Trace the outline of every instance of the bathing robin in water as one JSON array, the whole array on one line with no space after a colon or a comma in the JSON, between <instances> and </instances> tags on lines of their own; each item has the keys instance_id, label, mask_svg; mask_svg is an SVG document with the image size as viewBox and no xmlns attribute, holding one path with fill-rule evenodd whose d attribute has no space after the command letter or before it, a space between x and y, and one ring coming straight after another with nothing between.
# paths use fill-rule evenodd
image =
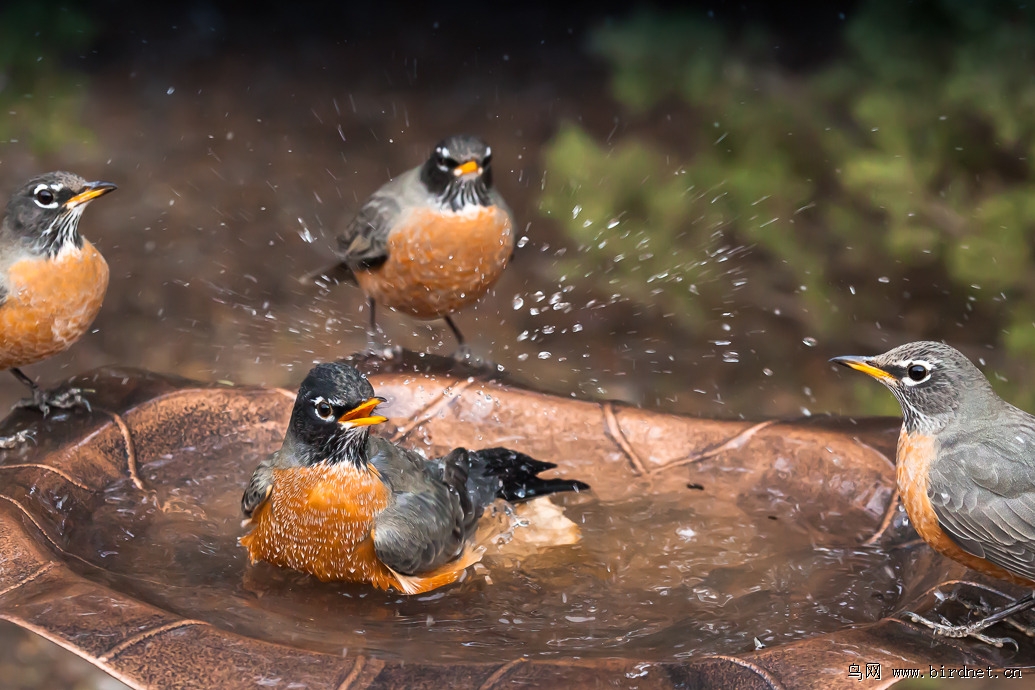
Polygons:
<instances>
[{"instance_id":1,"label":"bathing robin in water","mask_svg":"<svg viewBox=\"0 0 1035 690\"><path fill-rule=\"evenodd\" d=\"M376 397L370 384L355 368L343 363L327 363L314 367L300 386L283 446L257 467L244 494L241 506L253 530L240 539L253 562L260 560L310 573L322 580L366 581L381 589L393 588L409 595L426 592L457 581L468 566L478 561L482 554L468 543L485 508L498 498L516 502L556 492L586 490L589 486L576 480L539 478L539 473L555 466L502 447L473 451L458 448L441 458L429 460L383 439L370 436L370 428L387 420L373 412L383 399Z\"/></svg>"},{"instance_id":2,"label":"bathing robin in water","mask_svg":"<svg viewBox=\"0 0 1035 690\"><path fill-rule=\"evenodd\" d=\"M67 408L86 404L77 388L57 394L45 392L19 369L64 351L83 335L100 309L108 283L109 272L105 260L93 245L79 234L78 225L84 210L90 201L115 189L115 185L107 182L89 182L69 172L52 172L33 178L21 186L9 200L0 230L0 369L9 369L18 380L30 388L32 396L18 405L39 409L45 416L52 407ZM23 432L0 440L0 447L12 447L28 436Z\"/></svg>"},{"instance_id":3,"label":"bathing robin in water","mask_svg":"<svg viewBox=\"0 0 1035 690\"><path fill-rule=\"evenodd\" d=\"M844 356L830 360L871 375L890 389L900 403L904 417L897 450L897 486L909 519L921 537L935 550L979 572L1035 589L1035 417L999 399L981 372L959 351L938 342L914 342L873 357ZM992 638L981 633L989 626L1035 605L1035 594L1030 594L974 623L956 626L933 622L910 613L912 620L932 628L936 634L953 637L971 636L999 647L1010 638Z\"/></svg>"},{"instance_id":4,"label":"bathing robin in water","mask_svg":"<svg viewBox=\"0 0 1035 690\"><path fill-rule=\"evenodd\" d=\"M515 240L512 213L492 183L492 150L482 139L472 136L452 136L438 143L427 161L385 184L370 197L337 238L338 265L316 274L357 283L369 299L371 332L376 332L375 304L387 306L422 319L443 318L462 347L466 341L450 315L480 298L498 279L513 254Z\"/></svg>"}]
</instances>

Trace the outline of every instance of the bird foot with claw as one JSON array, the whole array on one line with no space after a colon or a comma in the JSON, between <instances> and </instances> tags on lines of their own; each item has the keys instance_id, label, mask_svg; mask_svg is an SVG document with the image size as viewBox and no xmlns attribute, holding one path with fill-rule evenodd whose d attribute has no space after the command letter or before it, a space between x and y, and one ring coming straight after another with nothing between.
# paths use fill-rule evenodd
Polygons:
<instances>
[{"instance_id":1,"label":"bird foot with claw","mask_svg":"<svg viewBox=\"0 0 1035 690\"><path fill-rule=\"evenodd\" d=\"M469 345L465 344L460 344L452 356L455 361L472 365L477 366L481 364L481 360L473 353Z\"/></svg>"},{"instance_id":2,"label":"bird foot with claw","mask_svg":"<svg viewBox=\"0 0 1035 690\"><path fill-rule=\"evenodd\" d=\"M960 597L956 591L947 596L947 600L955 601L968 610L976 614L981 618L987 617L992 614L993 609L983 598L977 603L970 602ZM1035 626L1025 624L1013 617L1008 617L1000 621L1006 624L1029 637L1035 638Z\"/></svg>"},{"instance_id":3,"label":"bird foot with claw","mask_svg":"<svg viewBox=\"0 0 1035 690\"><path fill-rule=\"evenodd\" d=\"M77 388L68 388L58 391L45 391L38 388L33 391L32 397L24 399L15 404L14 408L38 409L45 417L50 413L51 408L66 409L84 408L88 412L92 411L90 404L83 396L85 392L93 392Z\"/></svg>"},{"instance_id":4,"label":"bird foot with claw","mask_svg":"<svg viewBox=\"0 0 1035 690\"><path fill-rule=\"evenodd\" d=\"M463 344L453 353L452 357L455 362L461 365L468 367L476 373L492 376L503 372L503 367L497 364L492 360L474 353L467 344Z\"/></svg>"},{"instance_id":5,"label":"bird foot with claw","mask_svg":"<svg viewBox=\"0 0 1035 690\"><path fill-rule=\"evenodd\" d=\"M34 440L34 431L30 429L25 429L5 437L0 437L0 449L9 450L16 448L31 440Z\"/></svg>"},{"instance_id":6,"label":"bird foot with claw","mask_svg":"<svg viewBox=\"0 0 1035 690\"><path fill-rule=\"evenodd\" d=\"M398 346L393 346L370 340L364 353L365 356L375 358L387 362L402 357L402 348Z\"/></svg>"},{"instance_id":7,"label":"bird foot with claw","mask_svg":"<svg viewBox=\"0 0 1035 690\"><path fill-rule=\"evenodd\" d=\"M1019 646L1015 640L1009 637L994 637L983 634L983 630L992 624L981 620L969 625L953 625L942 616L942 622L938 623L925 618L913 612L907 611L901 614L914 623L923 625L933 630L936 635L957 639L970 637L1001 649L1005 643L1011 643L1019 652Z\"/></svg>"}]
</instances>

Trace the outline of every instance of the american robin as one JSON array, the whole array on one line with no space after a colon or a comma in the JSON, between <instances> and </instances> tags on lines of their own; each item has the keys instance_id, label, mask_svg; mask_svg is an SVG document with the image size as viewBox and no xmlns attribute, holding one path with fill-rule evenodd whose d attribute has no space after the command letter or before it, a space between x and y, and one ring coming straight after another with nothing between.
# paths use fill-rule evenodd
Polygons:
<instances>
[{"instance_id":1,"label":"american robin","mask_svg":"<svg viewBox=\"0 0 1035 690\"><path fill-rule=\"evenodd\" d=\"M9 201L0 231L0 369L9 369L14 376L31 389L32 396L18 405L36 408L46 415L51 407L66 408L87 404L78 389L63 390L60 394L45 392L19 369L65 350L83 335L100 309L108 284L109 272L105 260L95 247L78 233L78 225L84 210L90 201L115 189L116 185L106 182L89 182L70 172L52 172L32 178L20 188ZM27 437L23 433L0 440L0 446L9 447Z\"/></svg>"},{"instance_id":2,"label":"american robin","mask_svg":"<svg viewBox=\"0 0 1035 690\"><path fill-rule=\"evenodd\" d=\"M465 340L450 314L476 301L497 281L515 249L514 224L511 211L492 184L491 148L477 136L457 135L440 141L424 164L406 172L382 186L366 202L337 238L338 265L314 274L357 283L369 299L371 332L377 332L375 304L387 306L422 319L444 318L462 348Z\"/></svg>"},{"instance_id":3,"label":"american robin","mask_svg":"<svg viewBox=\"0 0 1035 690\"><path fill-rule=\"evenodd\" d=\"M561 491L583 491L589 486L575 480L539 478L538 473L556 466L501 447L471 451L459 447L441 458L428 460L385 439L370 436L370 427L387 421L373 411L385 399L376 397L370 383L352 366L340 362L316 365L302 383L294 405L283 446L258 465L243 496L242 509L253 529L240 539L252 562L260 560L310 573L320 579L368 582L380 589L394 588L406 594L419 594L457 581L468 566L480 560L481 552L468 543L485 508L498 498L514 502Z\"/></svg>"},{"instance_id":4,"label":"american robin","mask_svg":"<svg viewBox=\"0 0 1035 690\"><path fill-rule=\"evenodd\" d=\"M898 442L896 467L898 491L909 518L919 535L935 550L975 570L1022 586L1035 588L1035 417L999 399L982 373L960 352L940 342L913 342L872 357L842 356L830 360L874 377L890 389L900 403L904 418ZM907 611L909 617L948 637L972 636L1000 647L1008 638L991 638L980 633L989 626L1035 605L1035 594L1030 594L976 622L956 626L931 622Z\"/></svg>"}]
</instances>

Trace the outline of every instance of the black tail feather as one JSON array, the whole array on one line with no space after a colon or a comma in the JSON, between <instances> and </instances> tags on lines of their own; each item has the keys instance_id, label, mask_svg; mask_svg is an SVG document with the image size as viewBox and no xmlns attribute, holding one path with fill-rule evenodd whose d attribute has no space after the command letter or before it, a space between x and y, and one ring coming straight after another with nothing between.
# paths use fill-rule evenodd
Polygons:
<instances>
[{"instance_id":1,"label":"black tail feather","mask_svg":"<svg viewBox=\"0 0 1035 690\"><path fill-rule=\"evenodd\" d=\"M513 502L518 502L553 493L569 491L580 492L591 488L586 483L576 480L558 478L544 479L537 476L541 472L555 468L555 464L537 460L525 454L501 447L469 451L472 467L480 467L485 476L495 479L495 496Z\"/></svg>"},{"instance_id":2,"label":"black tail feather","mask_svg":"<svg viewBox=\"0 0 1035 690\"><path fill-rule=\"evenodd\" d=\"M327 286L331 286L346 283L356 284L356 280L354 272L344 263L338 263L332 266L327 266L310 272L298 278L299 282L304 285L315 284L322 284Z\"/></svg>"}]
</instances>

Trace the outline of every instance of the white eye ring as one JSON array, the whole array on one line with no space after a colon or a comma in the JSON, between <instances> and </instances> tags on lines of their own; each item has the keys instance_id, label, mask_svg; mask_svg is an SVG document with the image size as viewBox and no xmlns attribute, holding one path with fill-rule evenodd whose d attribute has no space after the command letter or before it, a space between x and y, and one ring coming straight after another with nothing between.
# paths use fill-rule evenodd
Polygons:
<instances>
[{"instance_id":1,"label":"white eye ring","mask_svg":"<svg viewBox=\"0 0 1035 690\"><path fill-rule=\"evenodd\" d=\"M45 184L39 184L33 191L32 195L34 203L41 208L48 209L54 209L58 207L57 195L56 192L59 191L60 187L56 188L53 186ZM41 201L40 196L42 191L47 191L53 199L49 202Z\"/></svg>"},{"instance_id":2,"label":"white eye ring","mask_svg":"<svg viewBox=\"0 0 1035 690\"><path fill-rule=\"evenodd\" d=\"M906 386L914 386L925 382L929 380L935 367L929 362L922 360L914 360L902 363L907 371L906 375L901 379ZM913 373L914 368L919 369L914 373L919 374L923 374L921 378L914 378Z\"/></svg>"},{"instance_id":3,"label":"white eye ring","mask_svg":"<svg viewBox=\"0 0 1035 690\"><path fill-rule=\"evenodd\" d=\"M332 420L334 417L334 411L331 404L321 397L318 397L313 402L313 408L316 415L321 419L328 421Z\"/></svg>"},{"instance_id":4,"label":"white eye ring","mask_svg":"<svg viewBox=\"0 0 1035 690\"><path fill-rule=\"evenodd\" d=\"M448 150L444 148L439 148L436 152L436 164L437 168L445 172L451 172L452 168L446 161L450 160L451 157Z\"/></svg>"}]
</instances>

